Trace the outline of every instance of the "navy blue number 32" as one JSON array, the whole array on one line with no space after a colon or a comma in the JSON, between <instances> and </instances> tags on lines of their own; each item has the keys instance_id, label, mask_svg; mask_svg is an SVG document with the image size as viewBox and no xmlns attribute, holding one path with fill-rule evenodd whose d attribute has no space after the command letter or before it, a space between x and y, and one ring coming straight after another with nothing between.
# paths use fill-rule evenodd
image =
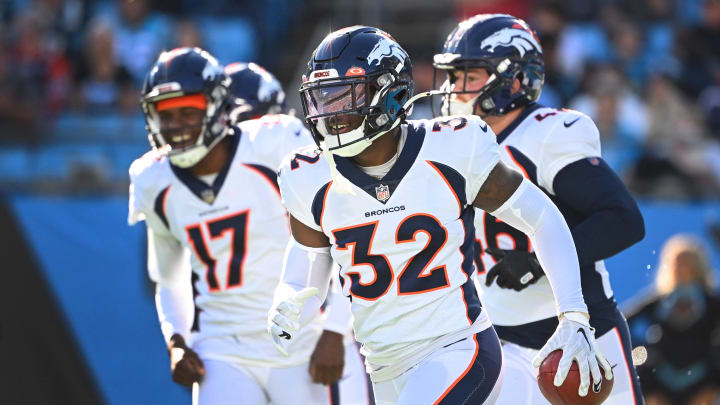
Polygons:
<instances>
[{"instance_id":1,"label":"navy blue number 32","mask_svg":"<svg viewBox=\"0 0 720 405\"><path fill-rule=\"evenodd\" d=\"M422 293L448 287L449 283L446 269L444 265L438 266L426 272L428 266L446 242L448 237L447 232L437 218L427 214L417 214L405 218L399 225L396 231L396 244L414 242L418 233L422 232L428 234L428 240L425 247L411 258L398 276L398 295L406 295ZM371 282L363 284L360 280L360 274L356 272L346 272L351 281L350 293L354 296L369 300L376 300L386 294L390 287L394 278L394 272L389 261L385 255L370 253L378 221L371 222L333 231L335 237L338 250L348 250L352 245L352 265L367 265L373 268L376 278Z\"/></svg>"}]
</instances>

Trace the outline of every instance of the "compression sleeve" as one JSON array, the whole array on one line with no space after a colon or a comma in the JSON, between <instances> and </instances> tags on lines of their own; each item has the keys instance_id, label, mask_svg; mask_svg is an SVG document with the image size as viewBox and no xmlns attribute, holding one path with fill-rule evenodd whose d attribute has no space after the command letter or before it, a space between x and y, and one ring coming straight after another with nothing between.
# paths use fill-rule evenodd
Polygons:
<instances>
[{"instance_id":1,"label":"compression sleeve","mask_svg":"<svg viewBox=\"0 0 720 405\"><path fill-rule=\"evenodd\" d=\"M162 333L167 344L174 333L180 334L187 341L189 337L194 315L194 308L191 279L190 256L175 239L155 233L152 229L148 226L148 270L150 278L157 283L156 287L155 300Z\"/></svg>"},{"instance_id":2,"label":"compression sleeve","mask_svg":"<svg viewBox=\"0 0 720 405\"><path fill-rule=\"evenodd\" d=\"M635 201L621 180L601 158L593 158L581 159L566 166L555 177L553 187L558 198L585 219L574 225L571 230L577 250L580 263L585 264L608 258L620 252L642 239L645 233L644 221Z\"/></svg>"},{"instance_id":3,"label":"compression sleeve","mask_svg":"<svg viewBox=\"0 0 720 405\"><path fill-rule=\"evenodd\" d=\"M352 329L351 303L349 299L342 295L339 285L338 279L334 278L329 291L327 301L327 317L324 324L323 329L335 332L344 336L349 335Z\"/></svg>"},{"instance_id":4,"label":"compression sleeve","mask_svg":"<svg viewBox=\"0 0 720 405\"><path fill-rule=\"evenodd\" d=\"M582 293L578 261L572 237L567 225L559 210L543 192L527 180L523 179L522 183L510 198L500 207L490 214L527 234L534 246L537 257L546 274L554 293L558 315L569 311L588 312Z\"/></svg>"},{"instance_id":5,"label":"compression sleeve","mask_svg":"<svg viewBox=\"0 0 720 405\"><path fill-rule=\"evenodd\" d=\"M315 248L304 246L291 237L286 248L283 264L283 269L280 283L275 292L274 303L278 303L287 299L296 293L307 287L314 287L318 289L318 294L308 299L303 310L300 320L301 326L305 325L318 315L322 304L327 296L330 280L333 260L330 255L330 247L320 248Z\"/></svg>"}]
</instances>

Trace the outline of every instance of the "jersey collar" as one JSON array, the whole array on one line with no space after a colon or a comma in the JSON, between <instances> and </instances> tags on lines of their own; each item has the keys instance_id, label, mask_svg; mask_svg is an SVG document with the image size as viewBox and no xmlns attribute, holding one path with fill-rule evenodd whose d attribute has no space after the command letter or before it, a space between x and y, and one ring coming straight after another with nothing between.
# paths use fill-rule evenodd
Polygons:
<instances>
[{"instance_id":1,"label":"jersey collar","mask_svg":"<svg viewBox=\"0 0 720 405\"><path fill-rule=\"evenodd\" d=\"M378 196L378 189L387 186L389 190L390 197L415 161L423 144L425 133L425 127L418 127L408 124L407 128L408 132L405 144L396 162L387 174L381 179L377 179L365 173L354 163L348 158L338 156L334 156L334 158L338 172L355 185L363 190L373 198L384 204L389 200L389 197L383 201Z\"/></svg>"},{"instance_id":2,"label":"jersey collar","mask_svg":"<svg viewBox=\"0 0 720 405\"><path fill-rule=\"evenodd\" d=\"M194 195L207 204L212 205L216 199L225 180L228 172L234 160L237 149L240 142L241 132L237 127L233 127L234 134L228 136L231 143L231 151L228 160L220 171L211 186L191 174L189 169L184 169L169 165L176 176Z\"/></svg>"},{"instance_id":3,"label":"jersey collar","mask_svg":"<svg viewBox=\"0 0 720 405\"><path fill-rule=\"evenodd\" d=\"M536 103L527 104L527 108L514 120L504 129L496 135L496 140L499 145L533 112L541 108L545 107L541 105Z\"/></svg>"}]
</instances>

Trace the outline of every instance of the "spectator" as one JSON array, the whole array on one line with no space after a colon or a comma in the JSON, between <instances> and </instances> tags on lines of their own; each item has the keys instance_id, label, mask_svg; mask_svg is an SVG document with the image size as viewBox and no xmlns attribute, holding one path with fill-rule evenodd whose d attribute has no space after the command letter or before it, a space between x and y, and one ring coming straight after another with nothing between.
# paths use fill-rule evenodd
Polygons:
<instances>
[{"instance_id":1,"label":"spectator","mask_svg":"<svg viewBox=\"0 0 720 405\"><path fill-rule=\"evenodd\" d=\"M720 0L704 0L701 26L686 29L681 28L676 45L676 50L682 64L682 78L685 91L694 98L698 96L704 88L713 84L715 72L720 64Z\"/></svg>"},{"instance_id":2,"label":"spectator","mask_svg":"<svg viewBox=\"0 0 720 405\"><path fill-rule=\"evenodd\" d=\"M150 12L148 0L116 0L116 9L110 11L109 17L100 17L107 18L111 23L115 34L114 47L117 62L129 72L139 88L149 67L161 51L168 48L171 44L172 27L170 22L164 15Z\"/></svg>"},{"instance_id":3,"label":"spectator","mask_svg":"<svg viewBox=\"0 0 720 405\"><path fill-rule=\"evenodd\" d=\"M590 116L595 122L599 130L603 151L603 157L615 171L622 174L642 152L642 144L647 135L648 125L647 111L644 103L628 86L626 80L618 70L609 66L601 66L589 72L586 78L587 92L580 95L571 102L571 107Z\"/></svg>"},{"instance_id":4,"label":"spectator","mask_svg":"<svg viewBox=\"0 0 720 405\"><path fill-rule=\"evenodd\" d=\"M699 242L693 236L677 235L667 241L661 253L661 259L653 294L629 314L629 324L634 345L646 347L648 360L637 368L646 398L647 405L690 405L713 404L720 398L720 319L720 298L713 292L708 257Z\"/></svg>"},{"instance_id":5,"label":"spectator","mask_svg":"<svg viewBox=\"0 0 720 405\"><path fill-rule=\"evenodd\" d=\"M197 47L204 48L202 37L195 22L190 19L179 21L175 28L175 34L174 47L178 48L185 47L190 47L188 48Z\"/></svg>"},{"instance_id":6,"label":"spectator","mask_svg":"<svg viewBox=\"0 0 720 405\"><path fill-rule=\"evenodd\" d=\"M0 59L0 119L0 127L4 140L11 139L25 141L36 141L42 132L39 126L41 117L44 121L56 114L64 104L69 84L69 64L67 58L53 46L56 42L49 31L45 30L39 19L33 14L24 14L15 19L9 38L10 46L0 52L4 54Z\"/></svg>"},{"instance_id":7,"label":"spectator","mask_svg":"<svg viewBox=\"0 0 720 405\"><path fill-rule=\"evenodd\" d=\"M114 36L110 26L100 21L96 21L88 30L85 49L84 61L78 68L77 79L79 83L77 91L77 102L79 109L87 113L111 113L116 111L120 105L125 91L134 93L132 79L126 69L116 64L114 49Z\"/></svg>"}]
</instances>

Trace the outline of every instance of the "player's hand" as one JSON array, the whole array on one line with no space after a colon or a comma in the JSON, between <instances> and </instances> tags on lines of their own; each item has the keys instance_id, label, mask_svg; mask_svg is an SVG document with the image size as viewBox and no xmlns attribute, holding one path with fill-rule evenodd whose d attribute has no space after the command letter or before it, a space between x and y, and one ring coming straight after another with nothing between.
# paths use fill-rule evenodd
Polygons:
<instances>
[{"instance_id":1,"label":"player's hand","mask_svg":"<svg viewBox=\"0 0 720 405\"><path fill-rule=\"evenodd\" d=\"M536 283L540 278L544 276L544 272L538 261L534 252L527 252L516 250L510 250L494 248L489 248L484 251L492 256L498 262L488 271L485 284L489 287L497 277L497 285L502 288L520 291L532 284Z\"/></svg>"},{"instance_id":2,"label":"player's hand","mask_svg":"<svg viewBox=\"0 0 720 405\"><path fill-rule=\"evenodd\" d=\"M182 336L176 334L170 339L169 347L172 377L173 381L181 385L191 388L193 383L201 381L205 374L204 366L202 361L196 353L186 345Z\"/></svg>"},{"instance_id":3,"label":"player's hand","mask_svg":"<svg viewBox=\"0 0 720 405\"><path fill-rule=\"evenodd\" d=\"M335 332L324 330L310 358L309 370L313 382L326 385L331 384L339 380L342 376L344 365L344 351L343 336Z\"/></svg>"},{"instance_id":4,"label":"player's hand","mask_svg":"<svg viewBox=\"0 0 720 405\"><path fill-rule=\"evenodd\" d=\"M274 305L270 310L268 316L268 332L271 336L276 349L285 356L289 356L288 350L293 338L300 328L300 324L299 320L306 302L310 298L318 294L318 289L314 287L307 287Z\"/></svg>"},{"instance_id":5,"label":"player's hand","mask_svg":"<svg viewBox=\"0 0 720 405\"><path fill-rule=\"evenodd\" d=\"M611 366L600 350L595 339L594 328L590 327L586 314L578 312L569 312L564 314L555 332L533 360L533 366L539 367L543 360L552 352L558 349L562 350L562 356L559 362L554 381L555 386L561 386L566 378L573 361L577 361L580 377L580 383L578 394L582 397L587 395L590 384L590 375L592 375L592 381L594 385L599 385L602 381L600 366L605 374L605 378L609 380L613 377Z\"/></svg>"}]
</instances>

